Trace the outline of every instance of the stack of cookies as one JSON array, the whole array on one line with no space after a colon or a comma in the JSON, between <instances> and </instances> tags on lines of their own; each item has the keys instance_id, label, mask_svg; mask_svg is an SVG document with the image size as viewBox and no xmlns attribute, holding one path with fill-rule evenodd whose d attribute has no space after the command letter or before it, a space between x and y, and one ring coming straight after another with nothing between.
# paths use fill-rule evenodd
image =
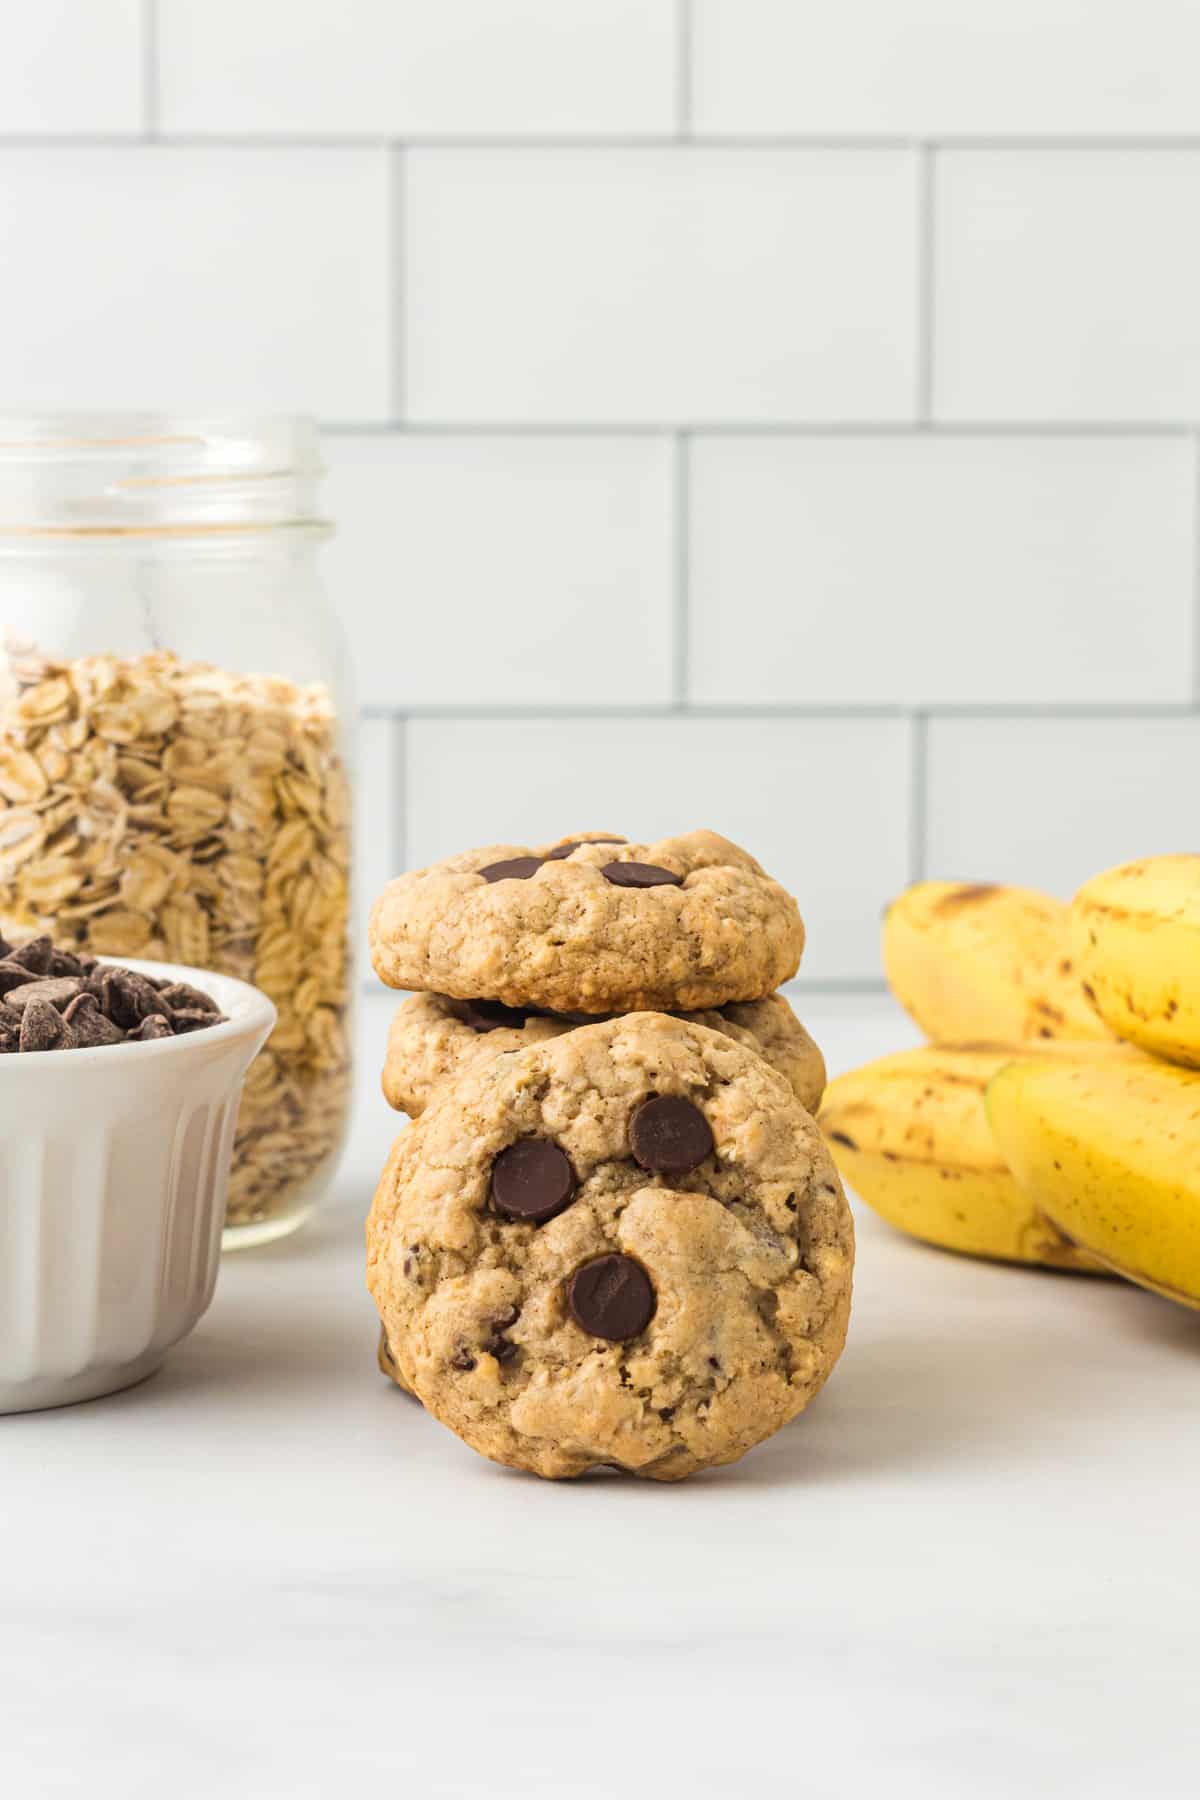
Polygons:
<instances>
[{"instance_id":1,"label":"stack of cookies","mask_svg":"<svg viewBox=\"0 0 1200 1800\"><path fill-rule=\"evenodd\" d=\"M848 1316L853 1247L849 1210L813 1118L825 1078L821 1053L776 988L797 972L805 933L794 899L744 851L712 832L694 832L647 846L597 832L535 850L506 845L471 851L392 882L374 906L370 931L373 964L384 982L414 992L399 1008L390 1035L383 1090L416 1124L396 1141L368 1220L368 1280L383 1321L384 1368L476 1449L504 1463L559 1477L603 1463L665 1481L732 1460L800 1412L821 1385L841 1350Z\"/></svg>"}]
</instances>

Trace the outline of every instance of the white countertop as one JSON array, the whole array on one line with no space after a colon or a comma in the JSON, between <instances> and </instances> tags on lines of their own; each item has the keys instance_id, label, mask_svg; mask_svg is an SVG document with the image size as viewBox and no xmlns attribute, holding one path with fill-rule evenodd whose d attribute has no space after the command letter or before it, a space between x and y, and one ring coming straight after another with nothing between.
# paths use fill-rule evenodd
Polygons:
<instances>
[{"instance_id":1,"label":"white countertop","mask_svg":"<svg viewBox=\"0 0 1200 1800\"><path fill-rule=\"evenodd\" d=\"M352 1148L325 1213L296 1239L226 1260L212 1310L155 1379L122 1396L57 1412L0 1419L0 1793L13 1800L63 1794L175 1800L443 1796L805 1796L807 1800L1009 1800L1040 1795L1194 1800L1200 1778L1200 1318L1117 1284L975 1264L909 1244L859 1209L859 1257L850 1345L812 1411L733 1468L671 1487L601 1476L572 1484L538 1483L480 1460L375 1373L375 1316L363 1289L361 1220L395 1123L374 1090L389 1002L365 1005L363 1080ZM911 1041L911 1030L883 1000L811 1000L802 1009L835 1070Z\"/></svg>"}]
</instances>

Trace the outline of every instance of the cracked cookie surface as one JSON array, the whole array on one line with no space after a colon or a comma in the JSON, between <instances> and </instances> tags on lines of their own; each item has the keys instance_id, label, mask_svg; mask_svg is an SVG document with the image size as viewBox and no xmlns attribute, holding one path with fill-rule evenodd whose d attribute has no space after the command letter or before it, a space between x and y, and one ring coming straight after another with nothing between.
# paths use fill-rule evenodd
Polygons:
<instances>
[{"instance_id":1,"label":"cracked cookie surface","mask_svg":"<svg viewBox=\"0 0 1200 1800\"><path fill-rule=\"evenodd\" d=\"M748 853L712 831L698 831L640 846L599 834L536 850L505 844L475 849L392 881L373 906L368 934L374 970L388 985L465 999L484 998L511 1006L599 1014L637 1010L690 1011L763 998L795 974L803 951L804 927L794 900Z\"/></svg>"},{"instance_id":2,"label":"cracked cookie surface","mask_svg":"<svg viewBox=\"0 0 1200 1800\"><path fill-rule=\"evenodd\" d=\"M479 1008L444 995L416 994L401 1003L391 1023L382 1081L383 1093L391 1106L416 1118L431 1102L439 1088L455 1080L475 1064L558 1037L579 1028L582 1021L555 1014L514 1012L507 1018L503 1007ZM805 1109L815 1115L824 1090L826 1071L821 1051L782 995L685 1014L684 1019L723 1033L764 1058L786 1080Z\"/></svg>"},{"instance_id":3,"label":"cracked cookie surface","mask_svg":"<svg viewBox=\"0 0 1200 1800\"><path fill-rule=\"evenodd\" d=\"M549 1477L572 1476L601 1463L665 1481L735 1459L804 1409L841 1353L849 1311L853 1253L851 1216L821 1134L782 1078L732 1039L686 1021L644 1012L596 1024L471 1069L399 1137L379 1184L367 1226L368 1279L400 1377L435 1415L486 1457ZM497 1208L494 1170L504 1158L503 1206ZM569 1195L563 1203L561 1158L569 1165Z\"/></svg>"}]
</instances>

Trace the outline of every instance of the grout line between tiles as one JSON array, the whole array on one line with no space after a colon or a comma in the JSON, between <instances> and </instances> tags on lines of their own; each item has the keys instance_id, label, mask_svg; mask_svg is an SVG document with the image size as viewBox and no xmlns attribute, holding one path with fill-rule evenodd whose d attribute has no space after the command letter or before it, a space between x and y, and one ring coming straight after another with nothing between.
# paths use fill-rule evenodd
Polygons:
<instances>
[{"instance_id":1,"label":"grout line between tiles","mask_svg":"<svg viewBox=\"0 0 1200 1800\"><path fill-rule=\"evenodd\" d=\"M692 440L699 438L896 438L936 436L948 439L1071 439L1122 438L1159 440L1195 437L1196 420L1092 421L930 421L927 426L916 420L642 421L577 421L479 420L446 421L378 419L365 421L325 420L321 427L329 436L502 437L558 438L563 437L672 437L684 432Z\"/></svg>"},{"instance_id":2,"label":"grout line between tiles","mask_svg":"<svg viewBox=\"0 0 1200 1800\"><path fill-rule=\"evenodd\" d=\"M690 591L690 446L687 433L676 433L673 444L673 516L674 554L672 608L672 696L674 707L682 712L687 707L690 679L691 598Z\"/></svg>"},{"instance_id":3,"label":"grout line between tiles","mask_svg":"<svg viewBox=\"0 0 1200 1800\"><path fill-rule=\"evenodd\" d=\"M491 154L537 150L549 152L667 150L688 151L913 152L926 146L948 152L1079 154L1117 152L1173 154L1200 150L1200 135L1192 133L1132 136L1079 134L1074 136L899 133L690 133L686 138L668 131L640 133L532 134L412 134L388 132L335 133L315 131L263 132L192 131L161 134L157 142L181 148L248 149L320 149L407 148L425 151L483 151ZM44 132L0 133L0 146L57 149L95 145L135 145L146 140L124 133L84 132L69 135Z\"/></svg>"},{"instance_id":4,"label":"grout line between tiles","mask_svg":"<svg viewBox=\"0 0 1200 1800\"><path fill-rule=\"evenodd\" d=\"M159 15L158 0L142 0L141 13L142 45L142 96L144 136L147 141L154 142L160 137L160 98Z\"/></svg>"},{"instance_id":5,"label":"grout line between tiles","mask_svg":"<svg viewBox=\"0 0 1200 1800\"><path fill-rule=\"evenodd\" d=\"M919 170L917 279L916 415L919 426L928 428L932 422L933 404L935 301L934 261L935 253L935 224L936 150L926 145L921 152Z\"/></svg>"},{"instance_id":6,"label":"grout line between tiles","mask_svg":"<svg viewBox=\"0 0 1200 1800\"><path fill-rule=\"evenodd\" d=\"M927 862L928 750L928 714L920 710L912 716L910 757L909 882L915 883L924 879Z\"/></svg>"},{"instance_id":7,"label":"grout line between tiles","mask_svg":"<svg viewBox=\"0 0 1200 1800\"><path fill-rule=\"evenodd\" d=\"M688 141L691 136L693 105L692 85L693 81L693 21L691 0L675 0L674 40L675 52L675 90L676 136L679 141Z\"/></svg>"},{"instance_id":8,"label":"grout line between tiles","mask_svg":"<svg viewBox=\"0 0 1200 1800\"><path fill-rule=\"evenodd\" d=\"M623 720L724 720L748 722L771 720L817 721L910 720L915 716L912 706L901 703L723 704L690 703L685 707L657 704L639 706L614 701L610 704L551 704L499 705L492 703L393 706L369 702L359 710L364 720L495 720L499 721L600 719ZM1197 707L1193 701L1150 703L998 703L926 705L919 708L920 716L927 720L1144 720L1196 717Z\"/></svg>"}]
</instances>

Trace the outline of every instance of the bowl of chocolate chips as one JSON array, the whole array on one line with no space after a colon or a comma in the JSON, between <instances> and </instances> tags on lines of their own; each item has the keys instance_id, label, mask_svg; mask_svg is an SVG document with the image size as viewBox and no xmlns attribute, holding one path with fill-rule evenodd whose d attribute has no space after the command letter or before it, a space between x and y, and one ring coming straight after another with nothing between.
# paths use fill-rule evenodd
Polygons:
<instances>
[{"instance_id":1,"label":"bowl of chocolate chips","mask_svg":"<svg viewBox=\"0 0 1200 1800\"><path fill-rule=\"evenodd\" d=\"M216 1281L233 1136L244 1076L275 1022L275 1008L260 990L232 978L181 965L139 962L118 965L56 947L46 936L19 944L0 939L0 1414L64 1405L124 1389L152 1373L207 1309Z\"/></svg>"}]
</instances>

